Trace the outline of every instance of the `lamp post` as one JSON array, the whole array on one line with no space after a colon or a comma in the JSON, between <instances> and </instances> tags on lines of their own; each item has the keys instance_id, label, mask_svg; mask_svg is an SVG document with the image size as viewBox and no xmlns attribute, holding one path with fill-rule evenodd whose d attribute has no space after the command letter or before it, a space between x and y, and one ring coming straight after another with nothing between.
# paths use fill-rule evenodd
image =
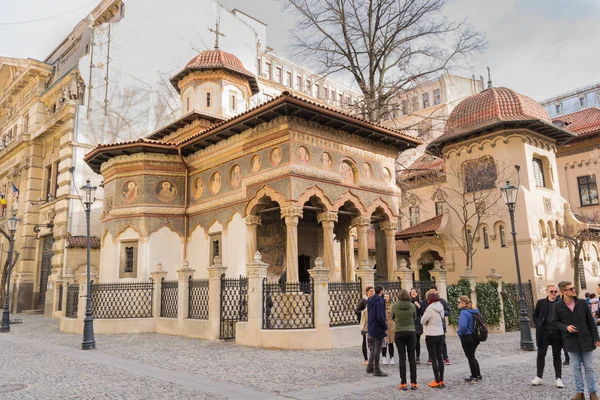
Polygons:
<instances>
[{"instance_id":1,"label":"lamp post","mask_svg":"<svg viewBox=\"0 0 600 400\"><path fill-rule=\"evenodd\" d=\"M84 203L87 225L87 282L86 305L83 334L82 350L86 350L95 349L95 342L93 326L93 318L91 302L91 292L90 251L90 220L91 206L94 200L93 194L97 188L91 185L89 178L81 189L84 193Z\"/></svg>"},{"instance_id":2,"label":"lamp post","mask_svg":"<svg viewBox=\"0 0 600 400\"><path fill-rule=\"evenodd\" d=\"M520 267L518 253L514 218L514 214L518 189L508 181L506 181L506 185L501 187L500 189L505 202L508 207L511 223L513 243L517 274L520 300L520 328L521 338L520 345L523 350L529 351L533 351L534 347L529 319L527 315L523 286L522 285Z\"/></svg>"},{"instance_id":3,"label":"lamp post","mask_svg":"<svg viewBox=\"0 0 600 400\"><path fill-rule=\"evenodd\" d=\"M7 273L7 281L5 298L3 311L2 316L2 321L0 329L0 332L4 333L6 332L10 332L9 300L10 298L9 294L10 292L10 281L12 270L12 265L13 263L12 258L14 250L14 239L19 221L19 219L14 215L8 219L7 223L10 237L9 240L8 266Z\"/></svg>"}]
</instances>

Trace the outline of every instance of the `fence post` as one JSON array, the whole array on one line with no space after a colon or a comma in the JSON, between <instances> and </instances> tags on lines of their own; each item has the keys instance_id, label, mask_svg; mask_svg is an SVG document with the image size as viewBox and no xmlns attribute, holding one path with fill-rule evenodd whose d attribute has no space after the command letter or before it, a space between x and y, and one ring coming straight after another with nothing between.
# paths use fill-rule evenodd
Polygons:
<instances>
[{"instance_id":1,"label":"fence post","mask_svg":"<svg viewBox=\"0 0 600 400\"><path fill-rule=\"evenodd\" d=\"M500 310L500 320L498 328L498 332L502 333L506 331L505 324L504 311L502 295L502 280L503 275L497 273L496 267L492 267L490 274L486 276L489 282L495 282L499 285L497 289L499 298Z\"/></svg>"},{"instance_id":2,"label":"fence post","mask_svg":"<svg viewBox=\"0 0 600 400\"><path fill-rule=\"evenodd\" d=\"M161 310L162 292L161 290L162 286L162 281L166 276L168 272L163 270L163 267L161 263L158 263L155 271L151 273L152 278L154 283L153 298L153 318L159 318L161 314Z\"/></svg>"},{"instance_id":3,"label":"fence post","mask_svg":"<svg viewBox=\"0 0 600 400\"><path fill-rule=\"evenodd\" d=\"M51 300L49 304L50 308L49 317L54 318L60 317L59 311L59 304L58 304L60 297L60 292L62 289L62 282L63 284L62 275L59 271L58 274L54 274L49 277L48 288L52 288L52 295ZM43 306L48 305L48 300L46 300L46 305Z\"/></svg>"},{"instance_id":4,"label":"fence post","mask_svg":"<svg viewBox=\"0 0 600 400\"><path fill-rule=\"evenodd\" d=\"M430 272L430 276L435 279L436 284L440 297L447 300L447 289L446 270L442 269L440 261L434 261L434 268ZM471 290L474 294L475 288L475 280L471 284Z\"/></svg>"},{"instance_id":5,"label":"fence post","mask_svg":"<svg viewBox=\"0 0 600 400\"><path fill-rule=\"evenodd\" d=\"M66 315L68 286L74 283L75 279L75 277L72 273L72 272L71 268L67 269L67 273L63 276L63 285L62 289L63 293L62 298L62 302L60 316L61 317L67 316Z\"/></svg>"},{"instance_id":6,"label":"fence post","mask_svg":"<svg viewBox=\"0 0 600 400\"><path fill-rule=\"evenodd\" d=\"M208 318L209 330L209 336L212 340L216 340L220 338L221 302L221 276L225 274L227 268L221 264L221 258L218 256L214 258L214 264L208 268L209 278L209 314Z\"/></svg>"},{"instance_id":7,"label":"fence post","mask_svg":"<svg viewBox=\"0 0 600 400\"><path fill-rule=\"evenodd\" d=\"M263 262L261 253L256 251L252 262L247 265L248 289L248 331L252 335L256 335L261 328L262 330L263 306L263 282L267 275L268 264Z\"/></svg>"},{"instance_id":8,"label":"fence post","mask_svg":"<svg viewBox=\"0 0 600 400\"><path fill-rule=\"evenodd\" d=\"M400 265L399 269L395 271L395 279L400 278L401 282L401 288L410 291L413 286L413 277L412 270L407 267L408 263L405 259L402 259L399 264Z\"/></svg>"},{"instance_id":9,"label":"fence post","mask_svg":"<svg viewBox=\"0 0 600 400\"><path fill-rule=\"evenodd\" d=\"M465 279L469 281L470 287L470 297L474 307L477 306L476 286L476 282L477 276L472 273L471 271L467 271L464 275L460 276L461 279Z\"/></svg>"},{"instance_id":10,"label":"fence post","mask_svg":"<svg viewBox=\"0 0 600 400\"><path fill-rule=\"evenodd\" d=\"M314 282L314 299L315 303L314 306L315 328L318 329L329 329L330 318L329 315L329 294L328 287L329 269L325 268L323 260L319 257L316 258L314 268L308 270L309 273Z\"/></svg>"},{"instance_id":11,"label":"fence post","mask_svg":"<svg viewBox=\"0 0 600 400\"><path fill-rule=\"evenodd\" d=\"M370 286L374 287L375 284L374 279L375 273L375 269L369 267L369 266L366 262L361 268L356 271L356 276L361 278L362 287L360 292L364 295L366 287Z\"/></svg>"},{"instance_id":12,"label":"fence post","mask_svg":"<svg viewBox=\"0 0 600 400\"><path fill-rule=\"evenodd\" d=\"M189 312L189 288L190 278L194 275L195 270L190 268L189 261L185 260L181 269L177 270L178 278L178 320L181 321L188 318Z\"/></svg>"}]
</instances>

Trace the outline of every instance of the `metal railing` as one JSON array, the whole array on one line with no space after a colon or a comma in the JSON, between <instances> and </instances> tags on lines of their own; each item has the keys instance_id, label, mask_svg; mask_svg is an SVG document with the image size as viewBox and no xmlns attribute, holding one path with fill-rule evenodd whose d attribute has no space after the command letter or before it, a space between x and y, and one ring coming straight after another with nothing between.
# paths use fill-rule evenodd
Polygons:
<instances>
[{"instance_id":1,"label":"metal railing","mask_svg":"<svg viewBox=\"0 0 600 400\"><path fill-rule=\"evenodd\" d=\"M248 278L241 276L238 278L226 278L222 274L221 281L220 316L220 338L226 340L235 339L235 326L237 321L247 321L248 315L247 301L248 291Z\"/></svg>"},{"instance_id":2,"label":"metal railing","mask_svg":"<svg viewBox=\"0 0 600 400\"><path fill-rule=\"evenodd\" d=\"M67 286L67 294L65 316L68 318L77 318L78 316L79 289L79 284L71 284Z\"/></svg>"},{"instance_id":3,"label":"metal railing","mask_svg":"<svg viewBox=\"0 0 600 400\"><path fill-rule=\"evenodd\" d=\"M297 329L314 328L314 282L311 277L310 282L278 284L279 283L268 283L265 277L263 285L263 329Z\"/></svg>"},{"instance_id":4,"label":"metal railing","mask_svg":"<svg viewBox=\"0 0 600 400\"><path fill-rule=\"evenodd\" d=\"M357 282L329 282L328 286L329 298L329 308L330 326L334 326L355 325L360 323L355 312L356 307L361 298L362 286L360 278L359 277Z\"/></svg>"},{"instance_id":5,"label":"metal railing","mask_svg":"<svg viewBox=\"0 0 600 400\"><path fill-rule=\"evenodd\" d=\"M193 319L201 319L208 320L209 312L209 280L193 280L190 276L189 283L189 293L188 318Z\"/></svg>"},{"instance_id":6,"label":"metal railing","mask_svg":"<svg viewBox=\"0 0 600 400\"><path fill-rule=\"evenodd\" d=\"M58 298L57 311L62 311L63 290L63 286L61 283L58 288Z\"/></svg>"},{"instance_id":7,"label":"metal railing","mask_svg":"<svg viewBox=\"0 0 600 400\"><path fill-rule=\"evenodd\" d=\"M382 285L384 289L384 294L390 295L390 300L392 304L399 299L399 293L402 288L400 278L397 279L399 280L393 281L376 282L376 285ZM410 291L410 288L406 289Z\"/></svg>"},{"instance_id":8,"label":"metal railing","mask_svg":"<svg viewBox=\"0 0 600 400\"><path fill-rule=\"evenodd\" d=\"M161 309L160 316L167 318L178 318L178 281L165 281L164 278L161 282Z\"/></svg>"},{"instance_id":9,"label":"metal railing","mask_svg":"<svg viewBox=\"0 0 600 400\"><path fill-rule=\"evenodd\" d=\"M128 318L149 318L153 317L153 299L154 285L152 279L147 282L113 283L95 284L91 284L92 303L92 307L94 318L99 319Z\"/></svg>"}]
</instances>

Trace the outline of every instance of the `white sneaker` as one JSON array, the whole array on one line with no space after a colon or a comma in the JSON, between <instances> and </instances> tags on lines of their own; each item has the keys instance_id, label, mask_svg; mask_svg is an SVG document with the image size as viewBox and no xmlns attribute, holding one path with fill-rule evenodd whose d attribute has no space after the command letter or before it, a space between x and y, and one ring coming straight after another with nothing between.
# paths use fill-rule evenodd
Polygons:
<instances>
[{"instance_id":1,"label":"white sneaker","mask_svg":"<svg viewBox=\"0 0 600 400\"><path fill-rule=\"evenodd\" d=\"M387 357L382 357L382 359L381 364L386 365L388 365Z\"/></svg>"},{"instance_id":2,"label":"white sneaker","mask_svg":"<svg viewBox=\"0 0 600 400\"><path fill-rule=\"evenodd\" d=\"M531 382L531 385L536 386L541 385L542 381L542 378L540 378L536 376Z\"/></svg>"},{"instance_id":3,"label":"white sneaker","mask_svg":"<svg viewBox=\"0 0 600 400\"><path fill-rule=\"evenodd\" d=\"M564 385L561 379L559 377L555 382L555 386L558 388L564 388Z\"/></svg>"},{"instance_id":4,"label":"white sneaker","mask_svg":"<svg viewBox=\"0 0 600 400\"><path fill-rule=\"evenodd\" d=\"M392 358L390 358L390 365L395 365L395 360L392 356Z\"/></svg>"}]
</instances>

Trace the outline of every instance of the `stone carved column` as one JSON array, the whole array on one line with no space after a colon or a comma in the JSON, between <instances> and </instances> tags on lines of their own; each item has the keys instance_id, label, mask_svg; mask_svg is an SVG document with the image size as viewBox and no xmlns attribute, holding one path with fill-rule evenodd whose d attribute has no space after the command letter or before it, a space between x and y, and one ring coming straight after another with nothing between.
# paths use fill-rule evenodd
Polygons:
<instances>
[{"instance_id":1,"label":"stone carved column","mask_svg":"<svg viewBox=\"0 0 600 400\"><path fill-rule=\"evenodd\" d=\"M226 273L227 268L221 264L221 258L217 256L214 259L213 265L207 268L209 275L209 315L208 319L209 331L209 337L213 340L218 340L220 337L220 308L221 286L221 276Z\"/></svg>"},{"instance_id":2,"label":"stone carved column","mask_svg":"<svg viewBox=\"0 0 600 400\"><path fill-rule=\"evenodd\" d=\"M462 279L465 279L469 281L471 293L470 296L473 306L477 306L476 287L476 282L477 276L472 273L471 270L466 270L465 274L459 277ZM429 272L433 272L433 270Z\"/></svg>"},{"instance_id":3,"label":"stone carved column","mask_svg":"<svg viewBox=\"0 0 600 400\"><path fill-rule=\"evenodd\" d=\"M440 297L447 299L447 287L446 270L442 269L440 261L434 261L434 268L430 272L431 277L435 279L436 284ZM474 286L473 289L474 292Z\"/></svg>"},{"instance_id":4,"label":"stone carved column","mask_svg":"<svg viewBox=\"0 0 600 400\"><path fill-rule=\"evenodd\" d=\"M356 267L355 266L355 256L354 243L354 239L357 235L357 232L355 228L351 228L347 231L346 238L347 236L346 244L347 248L346 252L347 260L346 264L347 272L347 281L356 281L355 271Z\"/></svg>"},{"instance_id":5,"label":"stone carved column","mask_svg":"<svg viewBox=\"0 0 600 400\"><path fill-rule=\"evenodd\" d=\"M181 269L177 270L178 278L178 320L182 321L188 318L189 312L189 282L191 277L193 277L195 270L189 267L189 261L185 260Z\"/></svg>"},{"instance_id":6,"label":"stone carved column","mask_svg":"<svg viewBox=\"0 0 600 400\"><path fill-rule=\"evenodd\" d=\"M154 284L153 301L153 316L155 319L160 317L161 307L162 281L166 276L168 272L163 270L163 267L161 263L158 263L155 271L151 273L151 276Z\"/></svg>"},{"instance_id":7,"label":"stone carved column","mask_svg":"<svg viewBox=\"0 0 600 400\"><path fill-rule=\"evenodd\" d=\"M413 284L413 271L407 267L408 265L407 261L403 258L400 262L400 268L395 271L395 279L400 278L402 288L408 291L412 290Z\"/></svg>"},{"instance_id":8,"label":"stone carved column","mask_svg":"<svg viewBox=\"0 0 600 400\"><path fill-rule=\"evenodd\" d=\"M323 232L323 253L324 259L323 261L325 266L330 272L330 279L333 279L333 275L335 270L334 241L334 236L333 232L335 223L338 221L338 216L337 212L325 212L317 215L317 221L322 224Z\"/></svg>"},{"instance_id":9,"label":"stone carved column","mask_svg":"<svg viewBox=\"0 0 600 400\"><path fill-rule=\"evenodd\" d=\"M374 280L375 276L375 269L370 268L368 264L364 264L363 266L356 271L356 275L361 278L362 286L361 290L364 295L366 287L376 285Z\"/></svg>"},{"instance_id":10,"label":"stone carved column","mask_svg":"<svg viewBox=\"0 0 600 400\"><path fill-rule=\"evenodd\" d=\"M356 227L358 236L358 263L361 268L365 265L368 265L368 243L367 241L368 229L370 225L370 217L357 217L352 220L352 225Z\"/></svg>"},{"instance_id":11,"label":"stone carved column","mask_svg":"<svg viewBox=\"0 0 600 400\"><path fill-rule=\"evenodd\" d=\"M299 220L303 215L303 208L291 206L281 209L281 217L285 219L286 229L286 260L287 282L295 283L299 282L298 265L298 232L297 232Z\"/></svg>"},{"instance_id":12,"label":"stone carved column","mask_svg":"<svg viewBox=\"0 0 600 400\"><path fill-rule=\"evenodd\" d=\"M393 220L379 223L381 230L385 231L386 244L387 264L388 280L391 281L394 279L395 272L397 269L397 262L396 249L395 234L397 226L397 220Z\"/></svg>"},{"instance_id":13,"label":"stone carved column","mask_svg":"<svg viewBox=\"0 0 600 400\"><path fill-rule=\"evenodd\" d=\"M330 318L329 315L329 299L328 284L330 272L330 269L324 267L324 262L321 258L317 257L315 261L315 266L308 271L314 282L314 291L315 299L314 297L315 327L317 329L329 329Z\"/></svg>"},{"instance_id":14,"label":"stone carved column","mask_svg":"<svg viewBox=\"0 0 600 400\"><path fill-rule=\"evenodd\" d=\"M261 217L254 215L248 215L245 219L247 226L247 243L246 247L247 259L247 263L253 262L254 255L258 249L258 226L262 223Z\"/></svg>"},{"instance_id":15,"label":"stone carved column","mask_svg":"<svg viewBox=\"0 0 600 400\"><path fill-rule=\"evenodd\" d=\"M247 264L248 290L248 331L250 336L255 337L258 335L258 331L262 329L263 311L263 284L264 280L267 276L268 264L263 262L261 252L256 251L253 258L253 261Z\"/></svg>"},{"instance_id":16,"label":"stone carved column","mask_svg":"<svg viewBox=\"0 0 600 400\"><path fill-rule=\"evenodd\" d=\"M485 276L489 282L495 282L499 285L497 289L499 298L501 315L500 316L500 322L498 328L498 332L505 332L506 327L505 324L503 301L502 294L503 285L502 280L503 275L497 273L496 267L492 267L490 275Z\"/></svg>"}]
</instances>

